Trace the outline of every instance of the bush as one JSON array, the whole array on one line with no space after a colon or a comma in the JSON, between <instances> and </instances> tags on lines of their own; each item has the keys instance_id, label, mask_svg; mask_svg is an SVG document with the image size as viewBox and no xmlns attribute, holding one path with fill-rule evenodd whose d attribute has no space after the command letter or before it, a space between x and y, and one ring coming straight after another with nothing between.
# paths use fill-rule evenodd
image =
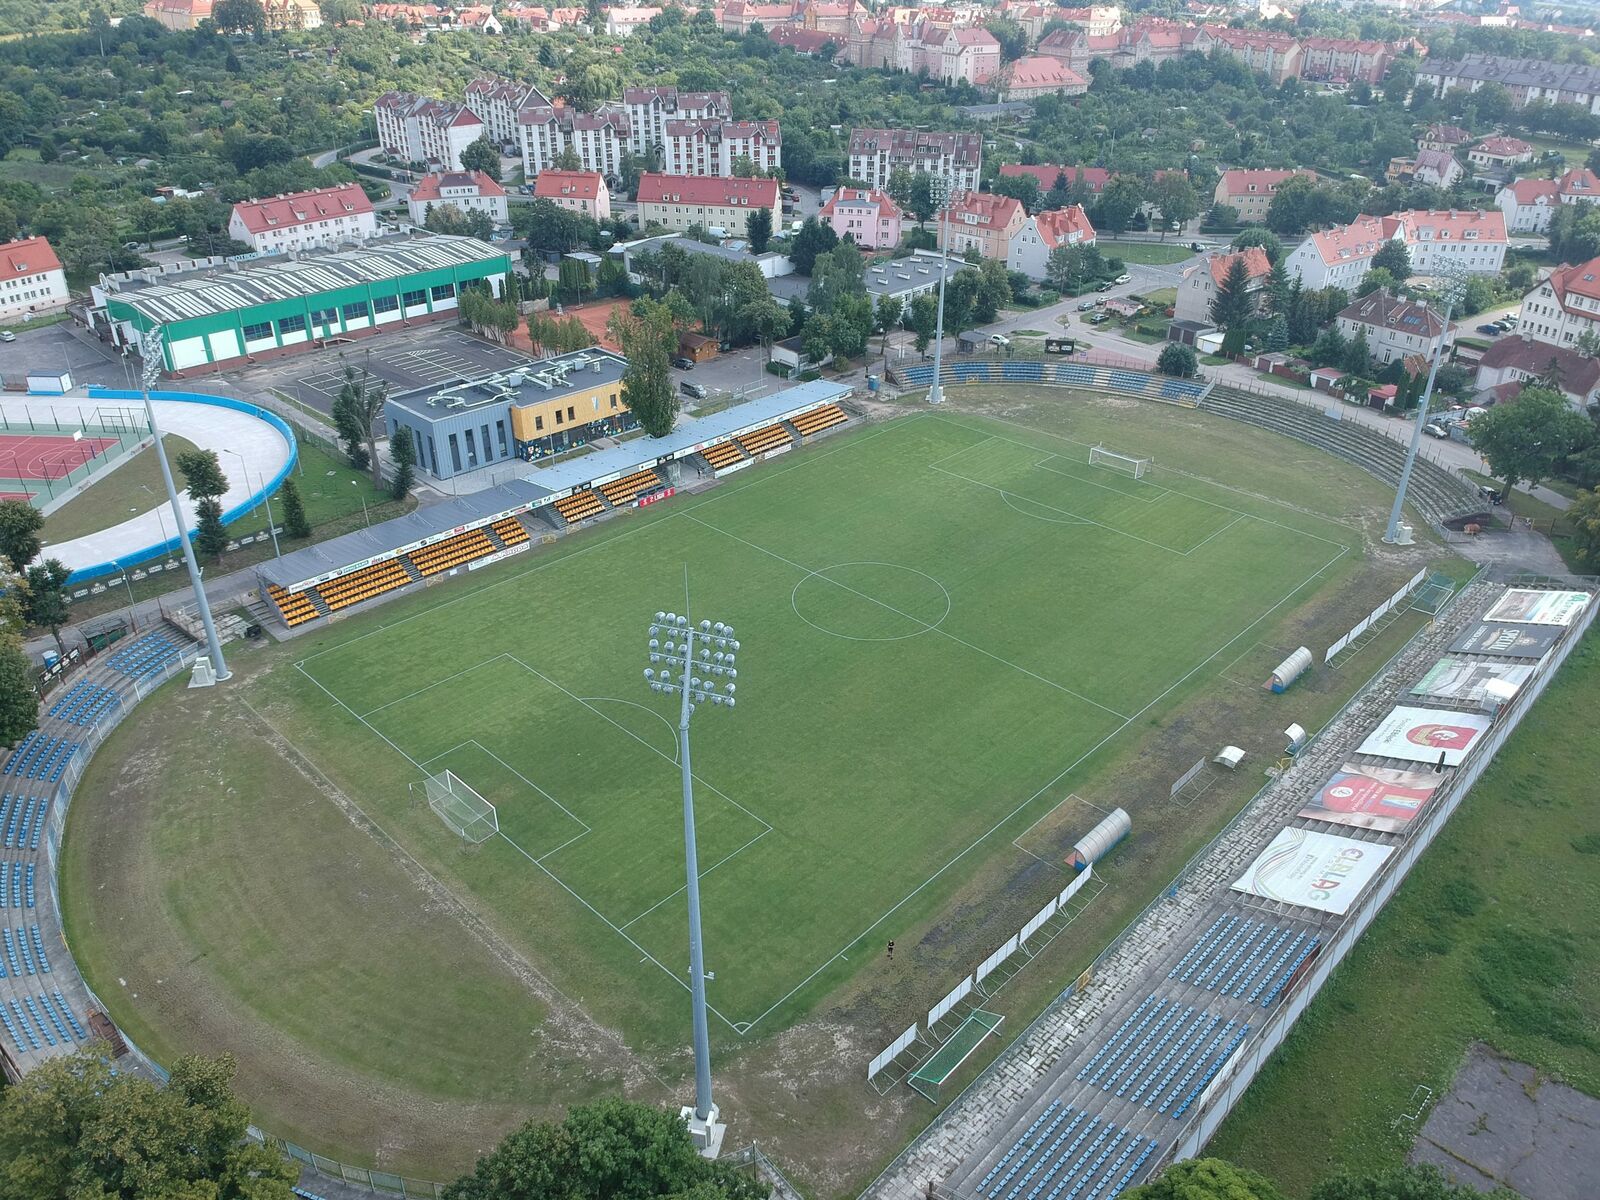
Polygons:
<instances>
[{"instance_id":1,"label":"bush","mask_svg":"<svg viewBox=\"0 0 1600 1200\"><path fill-rule=\"evenodd\" d=\"M1197 372L1198 367L1195 352L1191 347L1177 343L1169 343L1161 351L1157 361L1157 371L1163 374L1179 378L1192 378Z\"/></svg>"},{"instance_id":2,"label":"bush","mask_svg":"<svg viewBox=\"0 0 1600 1200\"><path fill-rule=\"evenodd\" d=\"M791 369L788 365L774 361L769 361L765 367L766 372L783 379L790 379Z\"/></svg>"}]
</instances>

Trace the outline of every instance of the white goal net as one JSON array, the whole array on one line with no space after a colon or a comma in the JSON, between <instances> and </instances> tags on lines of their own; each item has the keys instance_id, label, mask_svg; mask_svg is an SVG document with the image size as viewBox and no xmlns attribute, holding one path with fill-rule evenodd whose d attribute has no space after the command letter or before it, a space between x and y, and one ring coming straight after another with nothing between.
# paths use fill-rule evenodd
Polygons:
<instances>
[{"instance_id":1,"label":"white goal net","mask_svg":"<svg viewBox=\"0 0 1600 1200\"><path fill-rule=\"evenodd\" d=\"M1090 449L1089 465L1103 466L1129 475L1136 479L1142 479L1153 462L1153 459L1120 454L1097 445Z\"/></svg>"},{"instance_id":2,"label":"white goal net","mask_svg":"<svg viewBox=\"0 0 1600 1200\"><path fill-rule=\"evenodd\" d=\"M440 774L427 777L424 781L429 806L444 823L462 838L473 843L481 843L499 831L496 807L448 770Z\"/></svg>"}]
</instances>

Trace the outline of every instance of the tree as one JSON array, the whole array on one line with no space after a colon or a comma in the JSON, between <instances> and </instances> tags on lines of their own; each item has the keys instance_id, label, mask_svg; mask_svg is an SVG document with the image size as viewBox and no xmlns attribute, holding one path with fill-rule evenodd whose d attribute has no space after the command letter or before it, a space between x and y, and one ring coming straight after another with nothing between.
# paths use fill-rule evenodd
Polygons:
<instances>
[{"instance_id":1,"label":"tree","mask_svg":"<svg viewBox=\"0 0 1600 1200\"><path fill-rule=\"evenodd\" d=\"M1384 290L1392 293L1396 291L1398 283L1386 268L1376 267L1367 271L1363 276L1354 293L1357 298L1365 297L1375 291Z\"/></svg>"},{"instance_id":2,"label":"tree","mask_svg":"<svg viewBox=\"0 0 1600 1200\"><path fill-rule=\"evenodd\" d=\"M1162 236L1164 241L1168 224L1175 223L1180 227L1195 218L1200 212L1200 198L1194 186L1186 176L1176 171L1167 171L1154 181L1151 190L1150 200L1161 213L1163 221Z\"/></svg>"},{"instance_id":3,"label":"tree","mask_svg":"<svg viewBox=\"0 0 1600 1200\"><path fill-rule=\"evenodd\" d=\"M830 224L820 223L815 216L806 218L800 230L794 238L789 254L798 274L811 275L818 256L832 250L838 243L837 235Z\"/></svg>"},{"instance_id":4,"label":"tree","mask_svg":"<svg viewBox=\"0 0 1600 1200\"><path fill-rule=\"evenodd\" d=\"M1041 191L1038 179L1031 173L1022 175L998 176L991 182L991 189L994 194L1005 196L1018 200L1029 215L1037 212L1041 206Z\"/></svg>"},{"instance_id":5,"label":"tree","mask_svg":"<svg viewBox=\"0 0 1600 1200\"><path fill-rule=\"evenodd\" d=\"M44 523L43 513L25 500L2 500L0 504L0 554L18 571L25 570L38 554L42 544L40 536Z\"/></svg>"},{"instance_id":6,"label":"tree","mask_svg":"<svg viewBox=\"0 0 1600 1200\"><path fill-rule=\"evenodd\" d=\"M757 254L764 253L768 247L773 230L773 222L770 208L755 208L747 215L745 231L750 250Z\"/></svg>"},{"instance_id":7,"label":"tree","mask_svg":"<svg viewBox=\"0 0 1600 1200\"><path fill-rule=\"evenodd\" d=\"M1372 258L1371 268L1387 270L1394 281L1403 283L1412 276L1412 266L1409 251L1404 242L1399 240L1391 240L1384 243Z\"/></svg>"},{"instance_id":8,"label":"tree","mask_svg":"<svg viewBox=\"0 0 1600 1200\"><path fill-rule=\"evenodd\" d=\"M194 546L199 553L218 559L226 551L229 539L223 522L220 502L212 497L197 502L197 527L194 536Z\"/></svg>"},{"instance_id":9,"label":"tree","mask_svg":"<svg viewBox=\"0 0 1600 1200\"><path fill-rule=\"evenodd\" d=\"M915 217L920 228L939 211L938 195L933 177L925 172L912 172L904 168L898 168L891 173L887 186L888 194L903 211Z\"/></svg>"},{"instance_id":10,"label":"tree","mask_svg":"<svg viewBox=\"0 0 1600 1200\"><path fill-rule=\"evenodd\" d=\"M1015 19L995 14L986 20L983 27L1000 43L1002 62L1012 62L1026 55L1028 45L1028 34Z\"/></svg>"},{"instance_id":11,"label":"tree","mask_svg":"<svg viewBox=\"0 0 1600 1200\"><path fill-rule=\"evenodd\" d=\"M387 395L387 383L371 377L365 365L359 374L347 364L344 368L344 381L330 411L340 438L346 443L346 455L356 470L371 469L375 487L382 487L381 470L376 451L376 435L373 428L381 414Z\"/></svg>"},{"instance_id":12,"label":"tree","mask_svg":"<svg viewBox=\"0 0 1600 1200\"><path fill-rule=\"evenodd\" d=\"M284 513L284 526L289 537L299 539L309 538L312 531L299 490L292 477L286 477L280 489L280 497Z\"/></svg>"},{"instance_id":13,"label":"tree","mask_svg":"<svg viewBox=\"0 0 1600 1200\"><path fill-rule=\"evenodd\" d=\"M1050 285L1064 295L1076 294L1087 281L1083 248L1074 245L1060 244L1053 248L1046 262L1046 278Z\"/></svg>"},{"instance_id":14,"label":"tree","mask_svg":"<svg viewBox=\"0 0 1600 1200\"><path fill-rule=\"evenodd\" d=\"M1115 175L1105 184L1095 211L1094 225L1115 236L1124 232L1146 198L1143 181L1132 175Z\"/></svg>"},{"instance_id":15,"label":"tree","mask_svg":"<svg viewBox=\"0 0 1600 1200\"><path fill-rule=\"evenodd\" d=\"M1244 255L1240 254L1233 257L1211 303L1209 315L1213 323L1228 332L1240 327L1255 315L1256 299L1250 288L1250 278Z\"/></svg>"},{"instance_id":16,"label":"tree","mask_svg":"<svg viewBox=\"0 0 1600 1200\"><path fill-rule=\"evenodd\" d=\"M1357 376L1366 376L1372 374L1373 362L1365 326L1360 326L1354 337L1347 341L1340 365L1346 371Z\"/></svg>"},{"instance_id":17,"label":"tree","mask_svg":"<svg viewBox=\"0 0 1600 1200\"><path fill-rule=\"evenodd\" d=\"M1492 473L1505 481L1508 497L1520 481L1534 486L1552 474L1558 462L1583 444L1590 434L1589 422L1570 407L1561 393L1537 386L1525 388L1513 401L1493 407L1475 417L1469 427L1469 442L1487 461Z\"/></svg>"},{"instance_id":18,"label":"tree","mask_svg":"<svg viewBox=\"0 0 1600 1200\"><path fill-rule=\"evenodd\" d=\"M913 344L920 356L925 352L936 331L938 306L936 297L931 294L924 293L914 296L903 319L906 328L913 333Z\"/></svg>"},{"instance_id":19,"label":"tree","mask_svg":"<svg viewBox=\"0 0 1600 1200\"><path fill-rule=\"evenodd\" d=\"M1004 262L987 258L979 265L977 287L973 305L973 319L976 324L988 324L996 319L1000 308L1012 300L1012 292L1010 278Z\"/></svg>"},{"instance_id":20,"label":"tree","mask_svg":"<svg viewBox=\"0 0 1600 1200\"><path fill-rule=\"evenodd\" d=\"M1308 177L1295 175L1279 184L1268 206L1265 223L1270 231L1283 235L1295 235L1304 231L1310 221L1312 206L1312 196L1316 185Z\"/></svg>"},{"instance_id":21,"label":"tree","mask_svg":"<svg viewBox=\"0 0 1600 1200\"><path fill-rule=\"evenodd\" d=\"M1190 378L1196 375L1198 370L1198 361L1194 350L1189 346L1174 342L1166 345L1159 354L1157 362L1157 370L1162 374L1182 378Z\"/></svg>"},{"instance_id":22,"label":"tree","mask_svg":"<svg viewBox=\"0 0 1600 1200\"><path fill-rule=\"evenodd\" d=\"M236 33L261 33L265 27L265 10L260 0L218 0L210 15L220 31Z\"/></svg>"},{"instance_id":23,"label":"tree","mask_svg":"<svg viewBox=\"0 0 1600 1200\"><path fill-rule=\"evenodd\" d=\"M830 314L844 298L866 294L864 258L853 242L848 240L838 244L832 249L816 258L811 272L812 281L808 290L807 302L813 311L825 315Z\"/></svg>"},{"instance_id":24,"label":"tree","mask_svg":"<svg viewBox=\"0 0 1600 1200\"><path fill-rule=\"evenodd\" d=\"M0 633L0 745L13 746L25 735L37 728L39 698L34 688L34 668L24 651L19 636L9 629Z\"/></svg>"},{"instance_id":25,"label":"tree","mask_svg":"<svg viewBox=\"0 0 1600 1200\"><path fill-rule=\"evenodd\" d=\"M66 653L60 634L60 628L69 621L69 599L64 587L71 572L59 560L52 558L26 569L27 594L25 608L28 621L34 626L48 629L55 640L59 653Z\"/></svg>"},{"instance_id":26,"label":"tree","mask_svg":"<svg viewBox=\"0 0 1600 1200\"><path fill-rule=\"evenodd\" d=\"M737 318L741 327L752 337L759 341L763 349L764 361L770 361L772 343L788 335L791 323L789 311L769 295L763 299L751 301L738 310Z\"/></svg>"},{"instance_id":27,"label":"tree","mask_svg":"<svg viewBox=\"0 0 1600 1200\"><path fill-rule=\"evenodd\" d=\"M883 295L877 302L874 312L875 327L883 336L881 351L886 358L890 333L899 326L904 312L904 301L899 295Z\"/></svg>"},{"instance_id":28,"label":"tree","mask_svg":"<svg viewBox=\"0 0 1600 1200\"><path fill-rule=\"evenodd\" d=\"M299 1169L276 1151L246 1139L249 1111L230 1091L235 1068L232 1058L178 1058L165 1088L130 1073L115 1073L105 1056L87 1050L42 1063L0 1097L0 1161L6 1162L6 1178L20 1193L43 1200L81 1196L206 1197L210 1200L288 1200Z\"/></svg>"},{"instance_id":29,"label":"tree","mask_svg":"<svg viewBox=\"0 0 1600 1200\"><path fill-rule=\"evenodd\" d=\"M629 362L621 380L623 400L648 435L661 438L671 431L677 414L677 393L672 381L670 362L678 343L678 334L671 308L665 303L642 297L631 309L615 308L608 321L608 331Z\"/></svg>"},{"instance_id":30,"label":"tree","mask_svg":"<svg viewBox=\"0 0 1600 1200\"><path fill-rule=\"evenodd\" d=\"M416 458L414 436L410 427L398 424L390 439L389 454L393 465L389 490L391 497L398 501L403 500L409 492L414 479L414 469Z\"/></svg>"},{"instance_id":31,"label":"tree","mask_svg":"<svg viewBox=\"0 0 1600 1200\"><path fill-rule=\"evenodd\" d=\"M464 210L453 204L428 205L423 227L434 232L474 237L487 242L493 236L493 222L488 213L478 209Z\"/></svg>"},{"instance_id":32,"label":"tree","mask_svg":"<svg viewBox=\"0 0 1600 1200\"><path fill-rule=\"evenodd\" d=\"M1263 300L1263 310L1269 314L1287 318L1290 292L1290 285L1285 264L1281 258L1272 262L1264 289Z\"/></svg>"},{"instance_id":33,"label":"tree","mask_svg":"<svg viewBox=\"0 0 1600 1200\"><path fill-rule=\"evenodd\" d=\"M1283 258L1284 248L1281 239L1270 230L1256 226L1244 230L1233 239L1232 246L1236 250L1244 250L1254 246L1262 248L1270 263L1276 265Z\"/></svg>"},{"instance_id":34,"label":"tree","mask_svg":"<svg viewBox=\"0 0 1600 1200\"><path fill-rule=\"evenodd\" d=\"M220 497L226 493L229 485L221 468L217 452L213 450L196 450L179 452L176 458L176 464L185 481L185 490L189 497L196 501Z\"/></svg>"},{"instance_id":35,"label":"tree","mask_svg":"<svg viewBox=\"0 0 1600 1200\"><path fill-rule=\"evenodd\" d=\"M1206 1158L1186 1160L1172 1164L1156 1179L1121 1193L1122 1200L1285 1200L1270 1180L1254 1172L1219 1159Z\"/></svg>"},{"instance_id":36,"label":"tree","mask_svg":"<svg viewBox=\"0 0 1600 1200\"><path fill-rule=\"evenodd\" d=\"M1576 547L1576 556L1580 562L1591 568L1600 567L1600 490L1581 490L1572 501L1567 511L1567 517L1573 528ZM3 730L0 730L0 740L3 740Z\"/></svg>"},{"instance_id":37,"label":"tree","mask_svg":"<svg viewBox=\"0 0 1600 1200\"><path fill-rule=\"evenodd\" d=\"M501 181L501 154L486 132L462 149L459 157L463 171L481 171L497 183Z\"/></svg>"},{"instance_id":38,"label":"tree","mask_svg":"<svg viewBox=\"0 0 1600 1200\"><path fill-rule=\"evenodd\" d=\"M612 1099L572 1108L561 1125L530 1121L510 1134L493 1151L479 1159L473 1172L445 1187L444 1200L637 1200L672 1196L706 1200L759 1200L767 1189L728 1166L701 1158L678 1115L643 1105Z\"/></svg>"}]
</instances>

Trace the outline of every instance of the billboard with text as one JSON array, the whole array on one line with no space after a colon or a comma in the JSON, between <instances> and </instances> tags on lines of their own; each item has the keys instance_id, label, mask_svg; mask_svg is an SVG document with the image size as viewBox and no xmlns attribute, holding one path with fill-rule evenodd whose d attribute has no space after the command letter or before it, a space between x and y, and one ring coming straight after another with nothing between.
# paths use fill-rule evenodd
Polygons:
<instances>
[{"instance_id":1,"label":"billboard with text","mask_svg":"<svg viewBox=\"0 0 1600 1200\"><path fill-rule=\"evenodd\" d=\"M1448 647L1454 652L1532 659L1542 659L1562 636L1562 629L1556 626L1519 624L1483 623L1466 632Z\"/></svg>"},{"instance_id":2,"label":"billboard with text","mask_svg":"<svg viewBox=\"0 0 1600 1200\"><path fill-rule=\"evenodd\" d=\"M1529 665L1495 663L1448 656L1439 660L1411 690L1413 695L1437 697L1471 703L1481 703L1485 695L1485 684L1494 679L1519 689L1532 675L1535 668Z\"/></svg>"},{"instance_id":3,"label":"billboard with text","mask_svg":"<svg viewBox=\"0 0 1600 1200\"><path fill-rule=\"evenodd\" d=\"M1338 836L1286 826L1233 886L1233 890L1265 899L1281 901L1337 915L1345 914L1391 853L1393 848Z\"/></svg>"},{"instance_id":4,"label":"billboard with text","mask_svg":"<svg viewBox=\"0 0 1600 1200\"><path fill-rule=\"evenodd\" d=\"M1491 725L1491 718L1478 714L1401 706L1392 710L1358 748L1358 753L1452 766L1460 765L1473 745Z\"/></svg>"},{"instance_id":5,"label":"billboard with text","mask_svg":"<svg viewBox=\"0 0 1600 1200\"><path fill-rule=\"evenodd\" d=\"M1555 591L1532 589L1509 589L1483 619L1491 621L1561 626L1569 626L1578 617L1590 601L1587 593L1575 591Z\"/></svg>"},{"instance_id":6,"label":"billboard with text","mask_svg":"<svg viewBox=\"0 0 1600 1200\"><path fill-rule=\"evenodd\" d=\"M1299 813L1302 818L1321 820L1353 827L1400 833L1420 813L1444 778L1438 773L1366 766L1346 762L1323 786Z\"/></svg>"}]
</instances>

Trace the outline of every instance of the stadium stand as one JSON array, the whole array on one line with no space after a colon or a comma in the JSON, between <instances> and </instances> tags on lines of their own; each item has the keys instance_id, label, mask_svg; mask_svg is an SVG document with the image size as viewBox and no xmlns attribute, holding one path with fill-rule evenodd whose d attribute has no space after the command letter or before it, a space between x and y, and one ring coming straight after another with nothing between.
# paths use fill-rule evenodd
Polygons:
<instances>
[{"instance_id":1,"label":"stadium stand","mask_svg":"<svg viewBox=\"0 0 1600 1200\"><path fill-rule=\"evenodd\" d=\"M1320 944L1320 938L1309 931L1228 913L1219 916L1169 973L1169 979L1265 1006L1270 1005L1293 975Z\"/></svg>"},{"instance_id":2,"label":"stadium stand","mask_svg":"<svg viewBox=\"0 0 1600 1200\"><path fill-rule=\"evenodd\" d=\"M566 524L574 524L604 512L605 506L599 494L591 489L552 502L553 506Z\"/></svg>"},{"instance_id":3,"label":"stadium stand","mask_svg":"<svg viewBox=\"0 0 1600 1200\"><path fill-rule=\"evenodd\" d=\"M1156 1145L1155 1141L1061 1103L1059 1099L1051 1102L1030 1127L1011 1145L978 1184L976 1191L981 1200L1098 1200L1103 1195L1111 1198L1125 1187Z\"/></svg>"},{"instance_id":4,"label":"stadium stand","mask_svg":"<svg viewBox=\"0 0 1600 1200\"><path fill-rule=\"evenodd\" d=\"M740 462L747 461L745 456L734 441L728 441L707 447L702 451L702 455L713 470L720 471Z\"/></svg>"},{"instance_id":5,"label":"stadium stand","mask_svg":"<svg viewBox=\"0 0 1600 1200\"><path fill-rule=\"evenodd\" d=\"M789 422L802 437L809 437L848 420L847 414L837 405L827 405L792 418Z\"/></svg>"},{"instance_id":6,"label":"stadium stand","mask_svg":"<svg viewBox=\"0 0 1600 1200\"><path fill-rule=\"evenodd\" d=\"M501 542L507 548L527 542L531 539L528 531L516 517L508 517L493 523L491 527L494 534Z\"/></svg>"},{"instance_id":7,"label":"stadium stand","mask_svg":"<svg viewBox=\"0 0 1600 1200\"><path fill-rule=\"evenodd\" d=\"M600 490L609 504L614 508L627 507L639 494L663 487L662 480L653 469L645 469L600 486Z\"/></svg>"},{"instance_id":8,"label":"stadium stand","mask_svg":"<svg viewBox=\"0 0 1600 1200\"><path fill-rule=\"evenodd\" d=\"M482 529L474 529L413 551L408 556L412 565L420 575L425 577L441 573L471 560L495 552L495 547ZM402 563L400 570L405 571Z\"/></svg>"},{"instance_id":9,"label":"stadium stand","mask_svg":"<svg viewBox=\"0 0 1600 1200\"><path fill-rule=\"evenodd\" d=\"M1031 360L976 359L943 364L942 381L945 385L1027 383L1110 391L1153 399L1186 407L1196 407L1206 396L1213 386L1207 381L1182 380L1147 372L1084 363ZM890 380L903 387L928 387L933 383L933 364L919 364L909 367L889 369Z\"/></svg>"},{"instance_id":10,"label":"stadium stand","mask_svg":"<svg viewBox=\"0 0 1600 1200\"><path fill-rule=\"evenodd\" d=\"M321 584L315 589L330 611L336 611L405 585L413 581L403 562L397 559L389 559Z\"/></svg>"},{"instance_id":11,"label":"stadium stand","mask_svg":"<svg viewBox=\"0 0 1600 1200\"><path fill-rule=\"evenodd\" d=\"M752 458L757 458L769 451L792 443L793 439L787 430L780 424L774 424L749 434L741 435L737 440L744 451Z\"/></svg>"},{"instance_id":12,"label":"stadium stand","mask_svg":"<svg viewBox=\"0 0 1600 1200\"><path fill-rule=\"evenodd\" d=\"M164 667L167 661L181 653L179 645L163 631L156 631L142 637L128 646L113 652L107 662L115 670L131 678L138 679L157 673Z\"/></svg>"},{"instance_id":13,"label":"stadium stand","mask_svg":"<svg viewBox=\"0 0 1600 1200\"><path fill-rule=\"evenodd\" d=\"M291 628L325 614L316 607L309 593L304 591L291 593L278 584L268 583L267 588L268 595L277 607L286 624Z\"/></svg>"},{"instance_id":14,"label":"stadium stand","mask_svg":"<svg viewBox=\"0 0 1600 1200\"><path fill-rule=\"evenodd\" d=\"M1 773L46 783L58 781L67 762L79 744L35 730L27 734L0 769Z\"/></svg>"},{"instance_id":15,"label":"stadium stand","mask_svg":"<svg viewBox=\"0 0 1600 1200\"><path fill-rule=\"evenodd\" d=\"M118 700L114 690L85 680L81 680L72 685L49 710L50 716L80 726L90 726Z\"/></svg>"}]
</instances>

